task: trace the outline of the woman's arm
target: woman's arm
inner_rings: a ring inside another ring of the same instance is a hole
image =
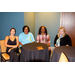
[[[39,39],[39,35],[38,33],[36,40],[37,43],[40,42]]]
[[[35,41],[31,42],[34,43],[35,43]]]
[[[20,41],[19,44],[23,46],[23,45]]]
[[[8,38],[10,37],[6,36],[4,42],[5,47],[13,47],[13,45],[9,45],[7,44],[8,40]]]
[[[54,40],[54,46],[57,47],[58,47],[56,44],[56,40],[58,39],[57,34]]]
[[[17,36],[16,35],[16,40],[17,44],[15,45],[9,45],[7,44],[8,40],[9,37],[7,35],[4,42],[4,44],[6,47],[17,48],[19,44],[19,40]]]
[[[55,47],[59,47],[56,45],[55,43]]]
[[[30,40],[33,44],[35,41],[34,37],[32,33],[30,33]]]
[[[18,47],[19,45],[19,39],[17,35],[16,38],[16,43],[18,44],[14,45],[14,47]]]
[[[48,41],[47,46],[50,46],[50,37],[48,33],[47,38]]]
[[[72,46],[71,38],[67,35],[66,37],[67,43],[66,47],[67,46]]]

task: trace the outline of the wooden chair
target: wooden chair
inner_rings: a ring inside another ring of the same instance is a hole
[[[20,44],[19,47],[19,53],[21,54]]]
[[[4,45],[4,40],[2,40],[0,41],[1,49],[1,61],[4,62],[9,61],[10,57],[6,52],[6,47]],[[19,45],[19,54],[16,55],[20,55],[21,54],[21,50]]]
[[[59,62],[69,62],[69,61],[66,55],[62,52],[60,57]]]
[[[2,40],[0,41],[1,49],[1,61],[4,62],[9,60],[10,58],[11,57],[7,54],[6,53],[6,47],[4,45],[4,40]]]

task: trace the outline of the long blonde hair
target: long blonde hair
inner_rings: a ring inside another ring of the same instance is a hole
[[[60,27],[58,31],[58,36],[59,38],[59,33],[60,29],[63,29],[64,33],[63,38],[66,34],[66,31],[64,27]]]

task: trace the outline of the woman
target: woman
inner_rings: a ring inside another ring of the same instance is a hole
[[[55,47],[62,46],[72,46],[70,37],[65,33],[65,28],[64,27],[60,27],[58,31],[58,33],[55,38],[54,41],[54,45]]]
[[[36,40],[37,43],[39,42],[39,43],[43,43],[48,45],[48,50],[49,50],[49,58],[51,53],[51,48],[50,48],[50,37],[49,34],[47,34],[47,30],[45,26],[42,26],[39,28],[39,31]],[[50,58],[49,59],[50,59]]]
[[[19,41],[18,36],[15,36],[16,31],[15,28],[11,28],[10,31],[10,35],[8,36],[6,36],[4,43],[4,44],[7,48],[6,51],[7,55],[8,53],[10,57],[10,62],[18,62],[19,60],[19,56],[16,54],[20,51],[18,51]]]
[[[19,36],[19,43],[21,48],[24,44],[30,43],[33,43],[35,41],[33,35],[30,31],[29,27],[28,26],[24,26],[23,29],[23,34],[22,32]]]

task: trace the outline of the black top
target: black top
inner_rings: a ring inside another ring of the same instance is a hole
[[[9,37],[7,44],[10,45],[16,45],[16,39],[15,37],[14,41],[11,41]]]
[[[60,39],[60,46],[66,46],[67,45],[72,46],[71,38],[66,34],[63,38]],[[58,38],[58,36],[57,34],[54,40],[54,47]]]
[[[15,37],[14,41],[11,41],[9,37],[7,44],[10,45],[16,45],[16,39]],[[8,50],[12,47],[7,47],[6,52],[8,54],[9,54]]]

